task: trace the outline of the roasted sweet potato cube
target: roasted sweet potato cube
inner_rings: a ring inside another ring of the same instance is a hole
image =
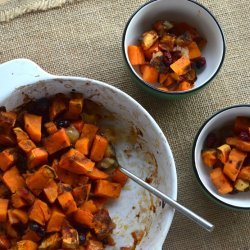
[[[74,212],[73,217],[76,223],[89,227],[90,228],[94,227],[93,226],[93,219],[94,217],[92,213],[88,211],[85,211],[79,208]]]
[[[29,152],[27,156],[28,158],[28,167],[29,169],[46,164],[48,161],[48,155],[47,151],[42,148],[34,148]]]
[[[13,132],[14,132],[16,136],[17,142],[19,142],[23,140],[28,140],[29,138],[28,134],[19,127],[15,127],[14,129],[13,127]]]
[[[93,162],[78,151],[72,148],[73,149],[71,149],[61,157],[59,164],[60,167],[66,170],[76,174],[84,174],[88,173],[92,171],[95,165],[95,163]]]
[[[15,150],[14,150],[10,148],[11,149],[6,149],[1,152],[0,153],[0,168],[2,171],[6,171],[8,169],[12,166],[13,166],[16,160],[16,154]]]
[[[19,209],[13,209],[12,212],[13,216],[15,216],[18,220],[19,221],[23,224],[27,224],[28,220],[28,215],[26,211]]]
[[[49,109],[49,116],[51,121],[52,121],[59,115],[66,111],[68,106],[68,101],[64,94],[56,94],[53,99]]]
[[[42,118],[43,117],[32,114],[26,113],[24,115],[24,127],[26,131],[29,135],[31,139],[35,142],[39,142],[41,141],[42,133],[41,129],[42,127]]]
[[[34,242],[30,240],[20,240],[22,241],[18,241],[16,245],[17,248],[15,249],[20,250],[36,250],[38,249],[38,245]]]
[[[53,232],[60,232],[63,224],[63,222],[65,218],[65,214],[63,212],[56,208],[53,208],[52,211],[50,219],[48,222],[47,227],[47,231],[48,233]]]
[[[58,196],[58,200],[62,208],[65,212],[66,214],[70,214],[76,211],[77,210],[77,206],[75,201],[71,193],[72,192],[65,192],[63,193]]]
[[[230,182],[223,173],[222,169],[220,168],[216,168],[211,170],[210,175],[211,180],[217,189],[220,194],[226,194],[232,192],[233,190],[232,184]]]
[[[200,50],[196,42],[191,42],[188,46],[189,52],[189,56],[190,60],[200,58],[201,56],[202,55]]]
[[[70,98],[68,111],[71,116],[75,118],[77,118],[81,113],[83,109],[84,102],[83,95],[80,93],[72,93],[72,97]]]
[[[239,173],[243,163],[247,155],[247,154],[237,149],[233,148],[230,152],[228,160],[225,164],[223,169],[223,173],[233,181],[235,181]]]
[[[0,111],[0,127],[8,128],[13,127],[14,127],[16,120],[17,114],[14,112],[8,112]]]
[[[51,180],[50,180],[48,184],[43,190],[47,198],[50,203],[54,203],[56,200],[58,196],[58,187],[55,181],[53,179]]]
[[[36,146],[33,141],[29,139],[24,139],[26,140],[22,140],[18,142],[18,144],[19,148],[23,150],[24,152],[28,154],[30,151],[36,148]]]
[[[205,149],[207,150],[202,150],[201,156],[202,156],[203,163],[208,167],[213,167],[217,160],[217,153],[216,149]]]
[[[43,226],[45,226],[46,222],[50,219],[50,210],[47,204],[39,199],[36,199],[29,213],[29,219],[34,221]]]
[[[118,183],[113,183],[106,180],[97,180],[96,183],[94,193],[94,195],[106,198],[118,198],[120,195],[121,189],[121,185]]]
[[[69,147],[71,145],[70,140],[64,128],[62,128],[56,132],[48,137],[44,139],[44,146],[46,150],[47,150],[49,154],[53,154],[56,152],[61,150],[62,149]]]
[[[112,173],[112,180],[113,182],[120,183],[122,187],[125,185],[128,179],[128,177],[118,169],[115,169]]]
[[[44,238],[39,246],[39,250],[57,249],[60,249],[61,243],[61,237],[59,233],[55,233],[51,234]]]
[[[190,65],[191,65],[190,61],[186,56],[182,56],[181,58],[176,61],[172,64],[170,66],[173,71],[178,75],[183,75],[187,73],[190,69]]]
[[[98,135],[96,135],[94,139],[90,154],[90,159],[95,162],[100,161],[102,160],[107,148],[108,144],[108,142],[106,138],[102,136]]]
[[[49,123],[45,123],[44,126],[45,127],[47,132],[49,135],[53,134],[58,131],[56,124],[53,122],[47,122]]]
[[[3,181],[8,188],[9,188],[12,193],[14,193],[19,189],[25,187],[25,182],[23,178],[19,173],[18,169],[15,166],[5,172],[2,177]]]
[[[54,169],[46,165],[44,165],[44,166],[40,168],[35,172],[27,177],[26,180],[26,184],[28,187],[34,194],[39,195],[43,190],[43,189],[47,187],[51,180],[53,180],[55,177],[55,173]]]
[[[231,149],[231,148],[228,144],[225,144],[221,145],[221,146],[217,148],[217,156],[220,161],[224,164],[228,161],[229,156]]]
[[[7,214],[8,210],[9,200],[7,199],[1,199],[0,197],[0,222],[5,222],[7,218]]]
[[[246,167],[242,167],[237,177],[238,178],[246,181],[250,181],[250,166],[244,166]]]

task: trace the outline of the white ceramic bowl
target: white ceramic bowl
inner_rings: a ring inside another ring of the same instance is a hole
[[[0,78],[3,85],[0,94],[0,106],[3,105],[10,110],[22,104],[30,98],[37,99],[46,96],[50,96],[59,92],[64,93],[68,93],[73,90],[83,93],[84,97],[92,100],[104,106],[112,113],[115,118],[111,125],[120,133],[121,137],[117,145],[117,152],[121,157],[121,164],[140,177],[144,179],[148,177],[152,178],[152,184],[174,199],[177,199],[177,181],[175,163],[168,143],[164,135],[159,127],[153,119],[142,106],[129,96],[120,90],[105,83],[85,78],[62,76],[56,76],[48,74],[32,61],[25,59],[18,59],[0,65]],[[141,243],[136,249],[150,250],[151,249],[160,250],[168,232],[174,215],[174,210],[167,205],[163,206],[161,202],[146,191],[130,180],[129,180],[122,192],[121,197],[117,200],[110,203],[108,208],[113,219],[117,225],[114,234],[117,249],[122,246],[133,246],[133,239],[130,233],[136,230],[145,230],[145,235]],[[133,136],[133,140],[131,140],[131,132]]]
[[[228,107],[219,111],[210,117],[201,127],[196,136],[193,147],[193,166],[196,176],[204,191],[215,201],[219,204],[224,206],[230,208],[241,210],[250,210],[250,192],[240,192],[236,194],[232,194],[222,195],[218,193],[215,187],[212,183],[210,179],[209,173],[209,169],[203,163],[201,156],[201,151],[203,147],[205,140],[209,133],[217,131],[222,128],[228,125],[232,125],[235,120],[236,116],[241,116],[250,117],[250,105],[239,105],[235,106]]]
[[[128,21],[123,34],[122,48],[126,64],[131,74],[131,76],[135,83],[142,87],[149,92],[163,98],[172,99],[180,98],[186,96],[199,90],[210,82],[215,77],[222,65],[225,54],[225,42],[222,30],[218,22],[211,12],[207,8],[195,1],[189,0],[151,0],[142,6],[134,12]],[[181,22],[186,22],[197,29],[202,36],[207,39],[207,44],[202,51],[203,56],[206,58],[207,63],[205,69],[198,73],[198,77],[193,88],[187,91],[173,92],[165,92],[157,89],[151,84],[144,82],[140,75],[130,63],[127,50],[128,46],[138,44],[138,40],[142,33],[151,29],[154,22],[158,20],[167,20]]]

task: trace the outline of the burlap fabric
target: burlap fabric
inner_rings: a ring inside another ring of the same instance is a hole
[[[32,59],[52,74],[84,76],[104,81],[125,91],[139,102],[150,112],[165,134],[173,151],[176,163],[178,178],[178,201],[195,211],[209,220],[216,225],[214,232],[208,233],[178,213],[176,214],[168,236],[164,245],[163,249],[245,249],[250,249],[250,214],[246,212],[235,212],[221,207],[215,204],[205,196],[198,185],[192,170],[191,161],[192,144],[196,133],[203,121],[217,110],[230,105],[250,102],[250,69],[249,65],[250,51],[250,26],[249,9],[250,5],[248,0],[235,1],[231,0],[204,0],[200,2],[211,10],[217,18],[221,25],[225,35],[227,47],[226,57],[222,69],[210,85],[199,93],[187,99],[176,101],[166,101],[158,100],[144,93],[133,84],[124,65],[121,50],[121,41],[123,29],[128,18],[139,5],[145,2],[141,0],[118,0],[114,1],[92,0],[85,0],[80,2],[75,2],[60,9],[55,9],[45,12],[38,12],[26,15],[0,25],[0,63],[16,58],[24,57]]]

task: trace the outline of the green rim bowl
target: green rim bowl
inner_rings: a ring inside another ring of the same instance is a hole
[[[192,0],[151,0],[137,9],[132,15],[128,21],[123,32],[122,47],[124,59],[130,73],[133,82],[151,94],[166,99],[179,99],[188,96],[197,92],[209,83],[217,74],[223,63],[226,49],[224,36],[221,28],[218,22],[211,12],[204,6]],[[196,28],[202,36],[207,39],[207,45],[202,51],[203,56],[206,58],[206,67],[198,73],[197,79],[194,86],[191,90],[183,91],[172,91],[166,92],[158,89],[151,84],[144,81],[134,67],[130,64],[127,51],[128,46],[138,44],[138,40],[142,33],[151,29],[154,22],[158,20],[165,20],[180,22],[186,22]]]
[[[207,195],[214,201],[218,204],[226,208],[237,210],[250,210],[250,191],[231,194],[222,195],[218,193],[215,187],[212,183],[210,179],[209,173],[209,169],[203,163],[201,156],[201,151],[203,147],[206,138],[209,133],[217,131],[228,125],[233,123],[237,116],[241,116],[250,117],[250,105],[245,104],[243,105],[238,105],[227,107],[221,110],[214,114],[207,120],[204,123],[199,130],[196,136],[193,144],[192,155],[193,169],[197,179],[200,185]]]

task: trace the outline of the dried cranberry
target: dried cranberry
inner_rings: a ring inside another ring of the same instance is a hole
[[[70,126],[71,122],[68,120],[63,120],[59,119],[55,121],[56,125],[59,127],[66,128]]]
[[[163,60],[166,65],[169,66],[171,65],[173,61],[171,53],[169,51],[165,51],[163,54]]]
[[[206,64],[206,59],[203,57],[201,57],[195,61],[196,68],[199,69],[203,68]]]
[[[250,136],[248,132],[246,131],[241,131],[239,134],[240,139],[246,141],[250,141]]]
[[[45,236],[45,232],[44,228],[42,228],[38,223],[31,221],[33,222],[30,222],[29,226],[30,230],[31,230],[37,233],[40,237],[44,237]]]
[[[217,138],[215,134],[213,133],[209,133],[206,138],[205,141],[205,145],[207,148],[211,148],[215,147],[216,141],[217,143]]]
[[[80,232],[79,235],[79,240],[80,244],[84,244],[86,240],[86,235],[84,233]]]

